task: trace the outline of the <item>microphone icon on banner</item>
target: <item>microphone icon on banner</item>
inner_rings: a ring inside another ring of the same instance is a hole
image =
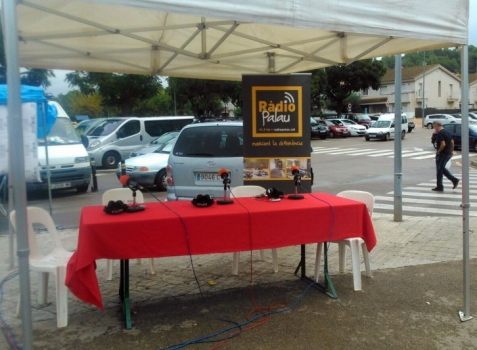
[[[145,207],[143,206],[138,205],[136,201],[136,191],[144,188],[138,183],[134,181],[132,181],[128,175],[122,175],[119,180],[122,185],[128,187],[133,193],[133,201],[132,205],[125,211],[132,212],[136,212],[145,210]]]
[[[231,204],[234,202],[227,195],[227,189],[231,190],[230,189],[230,184],[231,182],[229,170],[222,168],[219,170],[219,175],[223,181],[224,189],[224,196],[222,200],[217,200],[217,204]]]
[[[291,172],[294,177],[295,187],[295,193],[287,196],[289,199],[293,199],[295,200],[302,199],[305,197],[303,196],[304,195],[298,194],[298,187],[301,183],[301,181],[300,168],[295,165],[290,168]]]

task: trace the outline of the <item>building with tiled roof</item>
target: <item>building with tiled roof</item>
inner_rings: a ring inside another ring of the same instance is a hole
[[[423,99],[425,102],[425,108],[454,109],[460,108],[461,90],[461,82],[459,76],[451,72],[441,65],[426,65],[424,74],[424,66],[410,67],[402,67],[402,78],[401,99],[402,111],[410,117],[414,116],[416,108],[422,108]],[[365,109],[370,113],[394,112],[395,96],[395,87],[394,80],[395,70],[390,68],[381,80],[381,86],[379,90],[370,90],[360,91],[361,103],[361,107],[364,112]],[[475,95],[474,99],[477,98],[477,84],[475,84]]]

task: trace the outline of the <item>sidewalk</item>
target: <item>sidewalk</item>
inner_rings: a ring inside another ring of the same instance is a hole
[[[337,246],[332,244],[329,253],[329,268],[338,296],[337,301],[312,288],[295,308],[279,315],[275,315],[264,325],[230,340],[224,345],[223,349],[310,349],[327,344],[328,348],[385,349],[477,349],[476,320],[460,323],[457,312],[463,310],[462,264],[463,246],[461,217],[404,217],[403,222],[394,222],[392,215],[374,213],[373,218],[378,244],[370,254],[373,278],[362,277],[363,291],[354,293],[348,253],[348,270],[346,274],[338,274]],[[278,249],[279,273],[273,273],[270,251],[266,251],[266,261],[258,261],[258,251],[253,254],[253,293],[250,287],[250,252],[241,253],[239,276],[232,276],[232,254],[218,254],[193,257],[192,262],[204,296],[205,304],[193,275],[189,257],[155,259],[156,275],[150,275],[148,262],[144,259],[140,265],[131,260],[131,293],[133,330],[124,331],[121,307],[118,302],[119,266],[116,266],[112,281],[106,281],[105,261],[97,261],[97,273],[105,308],[101,311],[78,300],[70,294],[68,328],[56,329],[54,281],[50,283],[49,293],[52,304],[40,307],[36,301],[36,276],[31,274],[32,310],[35,348],[48,349],[156,349],[209,334],[231,325],[216,320],[210,313],[227,314],[233,319],[244,318],[252,307],[251,293],[260,300],[276,297],[288,300],[289,304],[295,302],[307,286],[293,274],[299,262],[299,246]],[[19,278],[4,283],[1,315],[21,343],[21,321],[14,316],[19,290]],[[0,236],[0,276],[2,280],[8,273],[8,236]],[[77,230],[60,230],[61,239],[68,250],[76,249]],[[307,245],[307,274],[311,276],[314,270],[315,245]],[[471,260],[477,256],[476,232],[470,232]],[[477,296],[472,276],[471,313],[476,310],[477,304],[473,299]],[[206,349],[218,344],[211,343],[189,347],[196,349]],[[0,349],[9,349],[6,339],[0,337]],[[47,234],[39,232],[39,241],[46,244]],[[471,222],[471,231],[475,231],[475,223]],[[210,286],[208,281],[215,281],[216,285]]]

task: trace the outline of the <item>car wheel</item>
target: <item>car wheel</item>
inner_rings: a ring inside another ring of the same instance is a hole
[[[76,188],[77,192],[82,193],[86,193],[88,191],[89,187],[89,183],[88,183],[81,185],[77,187]]]
[[[404,140],[405,138],[405,131],[403,130],[401,135],[401,139]]]
[[[389,134],[385,134],[384,139],[384,141],[388,141],[389,139]]]
[[[365,140],[368,141],[371,139],[369,137],[365,137]]]
[[[322,140],[326,139],[326,136],[320,136],[321,141]]]
[[[167,177],[167,173],[165,169],[161,169],[157,174],[154,182],[159,191],[166,191],[167,189],[167,183],[166,179]]]
[[[118,153],[117,153],[113,151],[108,151],[110,152],[106,152],[104,156],[103,155],[102,165],[104,168],[109,169],[116,169],[121,159]]]
[[[473,149],[476,153],[477,151],[477,141],[474,141],[473,145],[472,146],[472,151]]]
[[[432,123],[428,123],[427,126],[428,129],[432,129],[433,127]]]
[[[412,132],[412,128],[408,128],[408,133],[411,133]]]

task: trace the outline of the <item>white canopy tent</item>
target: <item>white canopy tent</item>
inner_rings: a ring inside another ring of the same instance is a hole
[[[469,6],[468,0],[434,0],[432,4],[419,0],[258,0],[89,0],[20,0],[15,6],[13,1],[2,0],[3,23],[13,28],[4,28],[11,95],[9,106],[12,124],[8,131],[16,134],[22,130],[17,117],[20,111],[18,75],[11,67],[43,68],[143,74],[209,79],[241,80],[242,74],[292,73],[306,71],[332,65],[349,64],[355,60],[448,47],[463,46],[463,84],[466,80]],[[23,176],[13,176],[14,201],[17,214],[19,235],[25,235],[26,204]],[[465,141],[466,122],[464,122],[463,157],[463,186],[464,246],[467,238],[467,258],[464,248],[464,260],[468,259],[468,166],[468,137]],[[31,315],[22,309],[26,349],[31,341]],[[25,280],[21,287],[26,286],[28,292],[22,292],[22,305],[28,306],[29,280]],[[28,261],[20,256],[20,272],[28,273]],[[16,143],[9,148],[22,153],[20,140],[11,137]],[[464,267],[464,279],[468,280],[468,267]],[[464,317],[469,318],[468,299]],[[17,249],[27,249],[23,240]],[[464,87],[462,101],[468,99]],[[463,115],[468,109],[467,104],[463,104]],[[21,172],[21,166],[16,166],[14,171]],[[396,94],[400,94],[400,86],[396,86]],[[468,295],[468,284],[464,290]]]

